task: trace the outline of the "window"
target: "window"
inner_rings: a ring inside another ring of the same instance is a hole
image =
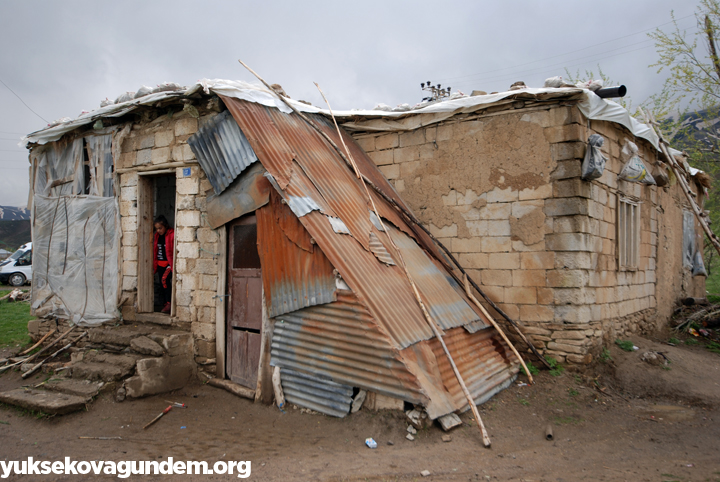
[[[637,269],[639,265],[640,231],[640,207],[637,202],[627,199],[620,198],[618,204],[618,260],[620,269]]]

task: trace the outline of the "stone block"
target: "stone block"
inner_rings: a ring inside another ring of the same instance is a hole
[[[505,294],[505,287],[495,286],[482,286],[483,290],[488,297],[496,303],[503,303]],[[478,279],[478,276],[473,279]],[[509,301],[514,302],[514,299]]]
[[[459,238],[452,238],[452,251],[456,253],[472,253],[483,252],[482,245],[482,240],[480,239],[469,238],[465,239]]]
[[[217,261],[211,258],[201,258],[196,260],[195,271],[199,274],[210,274],[217,275]]]
[[[137,151],[136,156],[136,165],[144,165],[152,163],[152,149],[145,149]]]
[[[207,340],[197,340],[196,344],[197,350],[196,355],[208,358],[216,358],[216,342]]]
[[[584,270],[549,270],[547,273],[547,287],[582,287],[588,285],[588,272]]]
[[[547,344],[548,349],[556,351],[563,352],[568,354],[572,353],[576,354],[580,354],[582,355],[586,353],[587,349],[577,346],[561,343],[551,342]]]
[[[198,242],[177,242],[177,256],[183,258],[199,258],[199,247],[200,247]]]
[[[489,235],[489,223],[494,221],[476,220],[466,221],[466,226],[471,236],[476,237],[481,237]],[[507,235],[511,234],[508,231]]]
[[[174,128],[175,136],[188,136],[194,134],[198,129],[198,122],[196,118],[190,117],[185,117],[187,118],[182,118],[176,121]]]
[[[133,260],[137,260],[138,251],[137,246],[123,246],[122,249],[122,258],[124,261]]]
[[[556,161],[583,159],[586,146],[586,144],[581,142],[565,142],[563,143],[556,143],[550,145],[552,159]]]
[[[506,287],[504,290],[504,301],[509,303],[522,304],[537,304],[537,292],[535,287]]]
[[[572,179],[557,180],[553,185],[553,196],[557,198],[575,197],[592,198],[592,190],[593,184],[578,178]]]
[[[130,343],[130,347],[135,351],[141,354],[153,356],[162,356],[164,353],[164,349],[157,343],[146,336],[140,336],[132,339]]]
[[[172,147],[172,158],[176,161],[189,161],[197,159],[193,151],[189,144],[179,144]]]
[[[485,253],[462,253],[459,257],[459,261],[462,267],[466,269],[485,269],[489,267],[489,255]]]
[[[527,270],[517,269],[513,271],[512,282],[512,286],[521,286],[546,287],[546,270]]]
[[[400,176],[405,179],[408,179],[414,176],[416,176],[416,172],[420,167],[424,165],[424,163],[418,160],[410,161],[399,164],[400,168]],[[395,159],[397,164],[397,151]]]
[[[123,275],[128,276],[137,276],[137,261],[130,261],[124,260],[122,264],[122,271]]]
[[[593,251],[593,244],[591,235],[583,233],[562,233],[558,234],[550,234],[546,235],[545,243],[547,248],[554,251],[585,251],[589,252]]]
[[[123,187],[137,186],[138,181],[138,177],[137,173],[132,172],[128,172],[120,175],[120,186]]]
[[[366,401],[365,399],[364,407],[370,410],[378,411],[379,410],[404,410],[404,401],[400,399],[390,397],[373,392],[367,392]]]
[[[512,210],[512,203],[497,203],[495,204],[488,204],[480,209],[480,215],[482,219],[486,219],[490,220],[494,219],[503,220],[507,220],[511,216]]]
[[[196,210],[192,211],[188,210],[186,211],[178,211],[176,219],[176,226],[196,227],[200,226],[200,212]]]
[[[136,398],[163,393],[184,387],[195,374],[195,363],[191,357],[183,356],[172,357],[167,356],[158,358],[150,358],[138,360],[136,370],[136,375],[127,379],[124,384],[128,397]]]
[[[120,200],[128,202],[137,201],[137,186],[128,186],[126,187],[121,187],[120,192]]]
[[[537,303],[540,305],[548,305],[553,304],[554,300],[554,290],[550,288],[546,288],[538,287],[537,290]]]
[[[426,143],[425,136],[425,129],[418,129],[416,130],[399,134],[399,147],[414,146]]]
[[[554,320],[554,310],[552,307],[539,305],[524,304],[519,306],[520,310],[519,320],[527,322],[550,322]],[[524,333],[529,334],[527,328],[524,328]],[[550,333],[549,330],[541,330],[544,332]]]
[[[511,241],[511,237],[489,236],[481,239],[482,252],[490,253],[501,252],[509,252],[512,248]]]
[[[166,147],[170,145],[174,140],[174,136],[173,131],[169,130],[164,130],[155,133],[154,142],[154,147]]]
[[[511,270],[498,270],[488,269],[482,271],[482,284],[486,286],[512,286],[512,280],[513,276]]]
[[[516,270],[520,268],[520,253],[497,253],[489,257],[489,269]]]
[[[440,228],[437,227],[432,224],[427,226],[431,233],[437,238],[441,238],[456,237],[458,230],[457,224],[454,224]]]
[[[189,177],[177,179],[176,184],[177,193],[183,195],[195,195],[199,193],[199,178],[195,177]]]
[[[572,198],[555,198],[545,200],[544,213],[548,216],[553,217],[579,215],[588,215],[589,211],[589,201],[586,199],[574,197]]]
[[[394,155],[392,150],[387,150],[383,151],[376,151],[368,153],[368,155],[373,161],[377,166],[383,166],[393,164]]]
[[[377,138],[373,135],[365,136],[366,137],[355,138],[355,142],[360,146],[363,151],[368,152],[376,150],[375,143],[375,139]]]
[[[594,267],[592,261],[592,254],[587,252],[555,252],[555,268],[562,269],[593,269]]]
[[[554,306],[555,314],[555,323],[587,323],[592,319],[590,307],[586,306],[569,305]]]
[[[503,220],[494,220],[480,221],[487,226],[487,230],[486,235],[499,236],[511,236],[511,225],[509,219]]]
[[[555,252],[525,252],[520,254],[520,268],[527,270],[536,270],[553,269],[555,266]]]
[[[571,159],[573,160],[559,161],[557,162],[557,166],[550,175],[551,180],[557,180],[577,177],[581,176],[581,159]]]
[[[391,133],[378,136],[374,138],[374,150],[378,150],[391,149],[399,147],[399,138],[398,133]]]
[[[175,233],[177,242],[193,242],[197,240],[196,235],[196,228],[183,226],[176,228]]]
[[[168,147],[163,147],[161,148],[156,148],[152,149],[151,158],[151,164],[163,164],[169,162],[171,159],[171,149]]]
[[[521,218],[539,209],[542,210],[544,206],[545,201],[541,199],[535,200],[520,201],[512,203],[512,216],[517,218]]]
[[[135,276],[123,276],[122,286],[122,290],[125,291],[135,291],[137,288],[137,277]]]
[[[400,175],[400,165],[380,165],[379,168],[383,175],[388,179],[397,179]]]
[[[579,124],[564,124],[566,125],[549,127],[544,129],[545,138],[550,144],[577,141],[586,142],[586,136],[585,129]]]

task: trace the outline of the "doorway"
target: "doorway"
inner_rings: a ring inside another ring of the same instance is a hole
[[[261,347],[262,311],[262,286],[261,267],[257,247],[257,223],[255,214],[242,217],[228,224],[228,284],[230,297],[226,302],[227,319],[226,324],[226,371],[228,378],[237,383],[252,389],[256,388]]]
[[[137,313],[156,313],[160,315],[169,297],[171,301],[171,312],[163,315],[173,315],[175,310],[174,301],[174,288],[175,282],[174,269],[165,284],[169,287],[164,289],[160,277],[155,273],[153,260],[155,255],[154,238],[154,220],[162,215],[167,221],[168,227],[174,231],[175,227],[176,185],[176,177],[174,171],[144,176],[141,172],[138,181],[137,205],[138,215],[138,290]],[[172,246],[166,245],[166,257],[174,267],[175,253],[175,242],[171,242]]]

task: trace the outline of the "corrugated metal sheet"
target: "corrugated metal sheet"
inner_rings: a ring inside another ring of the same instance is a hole
[[[281,372],[287,368],[315,374],[342,384],[361,388],[418,404],[427,401],[416,378],[399,359],[398,352],[393,349],[387,336],[380,331],[372,316],[352,292],[338,291],[336,302],[312,307],[283,315],[275,319],[271,356],[271,364],[282,368]]]
[[[401,252],[410,274],[422,296],[432,317],[445,330],[482,320],[478,315],[456,290],[457,283],[454,278],[439,268],[414,240],[391,225],[386,226],[394,241]],[[382,240],[387,242],[384,235]]]
[[[335,300],[335,279],[333,267],[319,248],[313,245],[307,232],[287,206],[281,203],[278,194],[273,191],[270,196],[270,204],[256,211],[258,235],[258,252],[261,260],[264,289],[269,316],[273,317],[314,305],[330,303]]]
[[[230,184],[228,188],[219,195],[208,196],[206,204],[207,220],[211,228],[215,229],[245,214],[252,212],[266,204],[271,189],[269,181],[264,177],[265,169],[260,163],[255,163],[248,168]]]
[[[257,156],[262,159],[262,163],[273,176],[281,188],[285,189],[290,181],[293,169],[293,160],[296,156],[276,127],[268,115],[257,115],[264,107],[258,104],[240,101],[232,98],[220,96],[246,136]]]
[[[352,401],[353,387],[337,383],[285,368],[280,370],[281,383],[286,401],[304,407],[312,409],[325,414],[342,418],[349,413]]]
[[[396,264],[388,251],[379,239],[377,235],[373,231],[370,234],[370,248],[374,255],[382,262],[388,265],[394,265]]]
[[[484,329],[472,334],[461,327],[446,331],[443,338],[471,395],[477,404],[483,403],[496,393],[509,385],[516,378],[519,368],[519,363],[512,353],[510,349],[494,329]],[[430,346],[436,357],[445,389],[450,392],[453,402],[457,406],[468,409],[465,397],[439,341],[434,339],[424,342]]]
[[[239,174],[258,159],[250,144],[241,130],[228,111],[224,111],[212,118],[193,135],[187,141],[207,176],[216,194],[222,193]]]

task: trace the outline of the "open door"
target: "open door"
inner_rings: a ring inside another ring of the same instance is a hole
[[[228,284],[230,297],[227,303],[226,340],[226,374],[231,380],[254,390],[257,383],[257,375],[260,358],[262,319],[262,288],[261,267],[257,247],[257,218],[253,214],[242,217],[228,225]]]

